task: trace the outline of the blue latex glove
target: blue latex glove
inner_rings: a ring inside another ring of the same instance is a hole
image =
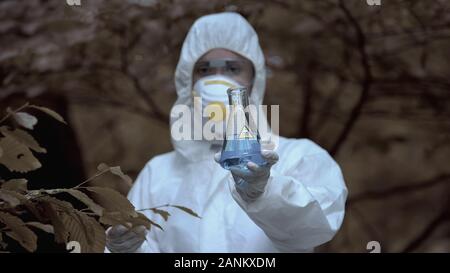
[[[247,162],[247,170],[243,170],[239,168],[235,167],[231,167],[230,169],[236,186],[236,190],[244,201],[251,202],[255,200],[264,193],[268,180],[270,176],[270,170],[273,165],[278,162],[279,158],[278,154],[272,150],[262,150],[261,153],[262,157],[266,160],[267,164],[260,166],[253,162]],[[217,153],[214,157],[215,161],[219,163],[221,153]]]

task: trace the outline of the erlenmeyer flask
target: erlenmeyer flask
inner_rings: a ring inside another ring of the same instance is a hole
[[[227,90],[231,112],[228,119],[224,141],[221,154],[220,163],[223,168],[228,169],[233,166],[243,169],[247,169],[247,163],[251,161],[259,165],[264,165],[266,162],[261,155],[260,137],[254,121],[251,116],[248,107],[249,103],[248,101],[247,88],[231,88]]]

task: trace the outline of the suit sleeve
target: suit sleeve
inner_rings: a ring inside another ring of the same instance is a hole
[[[291,152],[284,160],[288,160],[289,169],[272,168],[270,176],[264,194],[254,201],[249,203],[243,200],[237,192],[232,182],[232,195],[235,200],[248,215],[265,233],[279,250],[283,252],[302,252],[320,245],[332,239],[342,224],[344,216],[347,191],[340,168],[325,150],[317,153],[297,158]],[[284,164],[280,161],[276,164]],[[232,179],[230,176],[229,183]]]
[[[152,207],[151,201],[150,191],[149,187],[151,183],[151,169],[150,164],[147,164],[142,171],[141,171],[128,194],[128,198],[130,202],[134,205],[136,210],[141,209]],[[156,253],[160,252],[160,251],[153,227],[147,234],[146,240],[136,251],[136,253]],[[149,219],[155,222],[156,220],[153,213],[149,213],[148,211],[142,211]]]

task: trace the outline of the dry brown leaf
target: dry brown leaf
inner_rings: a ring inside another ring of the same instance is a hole
[[[33,108],[39,110],[47,114],[57,120],[65,124],[67,124],[63,117],[54,111],[48,108],[34,105],[31,105],[28,107]]]
[[[54,229],[52,225],[40,223],[41,222],[27,222],[26,225],[34,227],[44,231],[48,233],[54,234]]]
[[[160,225],[149,219],[147,220],[151,223],[150,224],[155,226],[161,230],[163,230],[163,229]],[[150,229],[150,226],[146,227],[149,229]]]
[[[75,210],[71,204],[67,202],[59,200],[55,198],[48,196],[40,198],[40,201],[47,218],[49,218],[54,228],[55,240],[58,243],[66,243],[69,236],[69,232],[62,221],[62,215],[66,214],[70,214]]]
[[[14,191],[23,192],[27,190],[27,182],[29,182],[25,179],[12,179],[5,182],[1,185],[1,189],[6,190]]]
[[[28,129],[32,130],[37,123],[38,121],[36,117],[30,114],[23,112],[11,112],[12,115],[15,121],[21,126],[27,129]]]
[[[0,200],[2,200],[7,203],[8,203],[10,207],[15,207],[19,205],[21,203],[19,199],[12,195],[0,189]]]
[[[21,201],[24,206],[37,220],[41,222],[45,222],[49,221],[48,215],[47,211],[46,213],[40,203],[33,202],[25,198],[25,200],[21,200]]]
[[[120,177],[128,186],[131,186],[132,184],[132,179],[127,175],[123,173],[120,167],[120,166],[111,167],[104,163],[100,163],[97,168],[100,171],[109,171],[113,174]]]
[[[78,190],[72,189],[51,189],[49,190],[37,190],[36,193],[43,193],[43,192],[51,195],[65,192],[68,193],[83,203],[92,211],[96,214],[100,216],[103,214],[104,209],[93,201],[91,198],[84,193]],[[29,194],[34,191],[28,191]]]
[[[131,186],[132,184],[132,180],[128,175],[124,174],[119,166],[115,166],[117,167],[110,167],[110,169],[111,173],[120,177],[123,181],[127,183],[127,185]]]
[[[133,227],[141,225],[145,226],[148,229],[150,229],[152,224],[158,227],[162,230],[162,227],[155,223],[145,216],[145,214],[138,212],[138,217],[135,217],[130,220],[130,224],[131,223]]]
[[[58,199],[50,196],[46,196],[39,198],[39,200],[44,202],[51,203],[55,205],[59,211],[64,211],[69,213],[75,210],[71,203],[64,201]]]
[[[162,229],[162,227],[156,223],[155,223],[149,219],[143,214],[138,212],[137,216],[133,217],[127,214],[119,212],[108,212],[103,215],[99,220],[103,224],[112,226],[121,225],[130,228],[142,225],[146,227],[146,228],[150,230],[152,224],[153,225],[154,225],[161,229]]]
[[[64,226],[68,231],[69,235],[67,241],[76,241],[80,243],[81,249],[82,252],[86,252],[89,245],[89,241],[93,241],[92,229],[88,222],[84,218],[83,220],[83,215],[79,214],[74,211],[73,213],[65,213],[61,214],[61,219]],[[89,235],[92,238],[88,238]]]
[[[106,235],[105,230],[96,220],[91,217],[89,217],[89,221],[90,221],[94,231],[94,240],[93,244],[90,245],[91,249],[90,251],[94,253],[103,253],[105,249],[106,243]]]
[[[5,232],[8,236],[15,240],[28,251],[33,252],[37,249],[37,237],[33,231],[31,231],[19,217],[0,211],[0,220],[10,231]]]
[[[27,210],[33,214],[39,221],[43,221],[44,220],[42,217],[41,213],[33,202],[32,202],[23,194],[17,191],[13,190],[9,190],[2,188],[1,187],[0,191],[16,198],[20,201],[20,204],[25,206]]]
[[[175,205],[171,205],[171,207],[174,207],[179,209],[189,214],[198,218],[202,218],[199,215],[190,209],[182,206]]]
[[[13,138],[17,141],[23,144],[29,148],[39,153],[45,153],[47,152],[45,148],[42,148],[39,144],[30,134],[23,130],[19,129],[9,130],[6,126],[2,126],[1,128],[0,126],[0,131],[4,136],[8,136]]]
[[[128,226],[129,224],[129,222],[127,220],[128,217],[125,215],[119,212],[105,212],[102,217],[99,218],[99,222],[104,224],[107,225],[114,226],[119,225]]]
[[[0,138],[0,146],[3,150],[3,155],[0,159],[0,163],[7,167],[10,171],[25,172],[35,170],[41,167],[40,162],[35,158],[30,150],[24,145],[17,141],[13,137],[6,137]]]
[[[69,232],[69,236],[68,241],[76,241],[80,243],[82,253],[103,252],[105,247],[106,241],[105,231],[101,225],[96,222],[96,220],[84,214],[77,211],[72,212],[74,213],[66,214],[68,213],[63,214],[61,218],[63,223],[65,227]]]
[[[27,202],[29,202],[29,199],[23,194],[16,191],[13,191],[1,188],[0,191],[4,192],[20,200],[21,203],[24,204]]]
[[[134,207],[127,198],[116,191],[109,188],[101,187],[86,187],[86,190],[89,191],[89,195],[93,200],[107,211],[110,212],[122,212],[129,215],[133,217],[138,217]]]
[[[165,221],[167,221],[170,215],[170,213],[164,210],[158,209],[156,208],[151,209],[153,212],[158,214],[162,216]]]
[[[84,193],[80,191],[72,189],[67,189],[69,190],[64,190],[82,202],[92,211],[96,214],[100,216],[104,215],[103,214],[104,209],[93,201],[93,200]]]
[[[58,243],[66,243],[68,238],[69,234],[61,220],[61,218],[55,205],[51,203],[43,202],[42,206],[45,211],[46,215],[50,220],[54,228],[55,240]]]
[[[97,167],[97,170],[101,171],[105,171],[109,170],[109,166],[108,165],[104,163],[100,163]]]

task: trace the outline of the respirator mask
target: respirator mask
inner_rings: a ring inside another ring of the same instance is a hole
[[[204,139],[212,141],[222,141],[224,137],[225,127],[227,115],[227,110],[229,102],[227,92],[229,88],[243,87],[234,80],[224,75],[219,74],[203,77],[196,81],[193,87],[192,93],[194,100],[194,111],[201,115]],[[212,132],[213,139],[211,139],[211,134],[207,135],[208,132]]]

